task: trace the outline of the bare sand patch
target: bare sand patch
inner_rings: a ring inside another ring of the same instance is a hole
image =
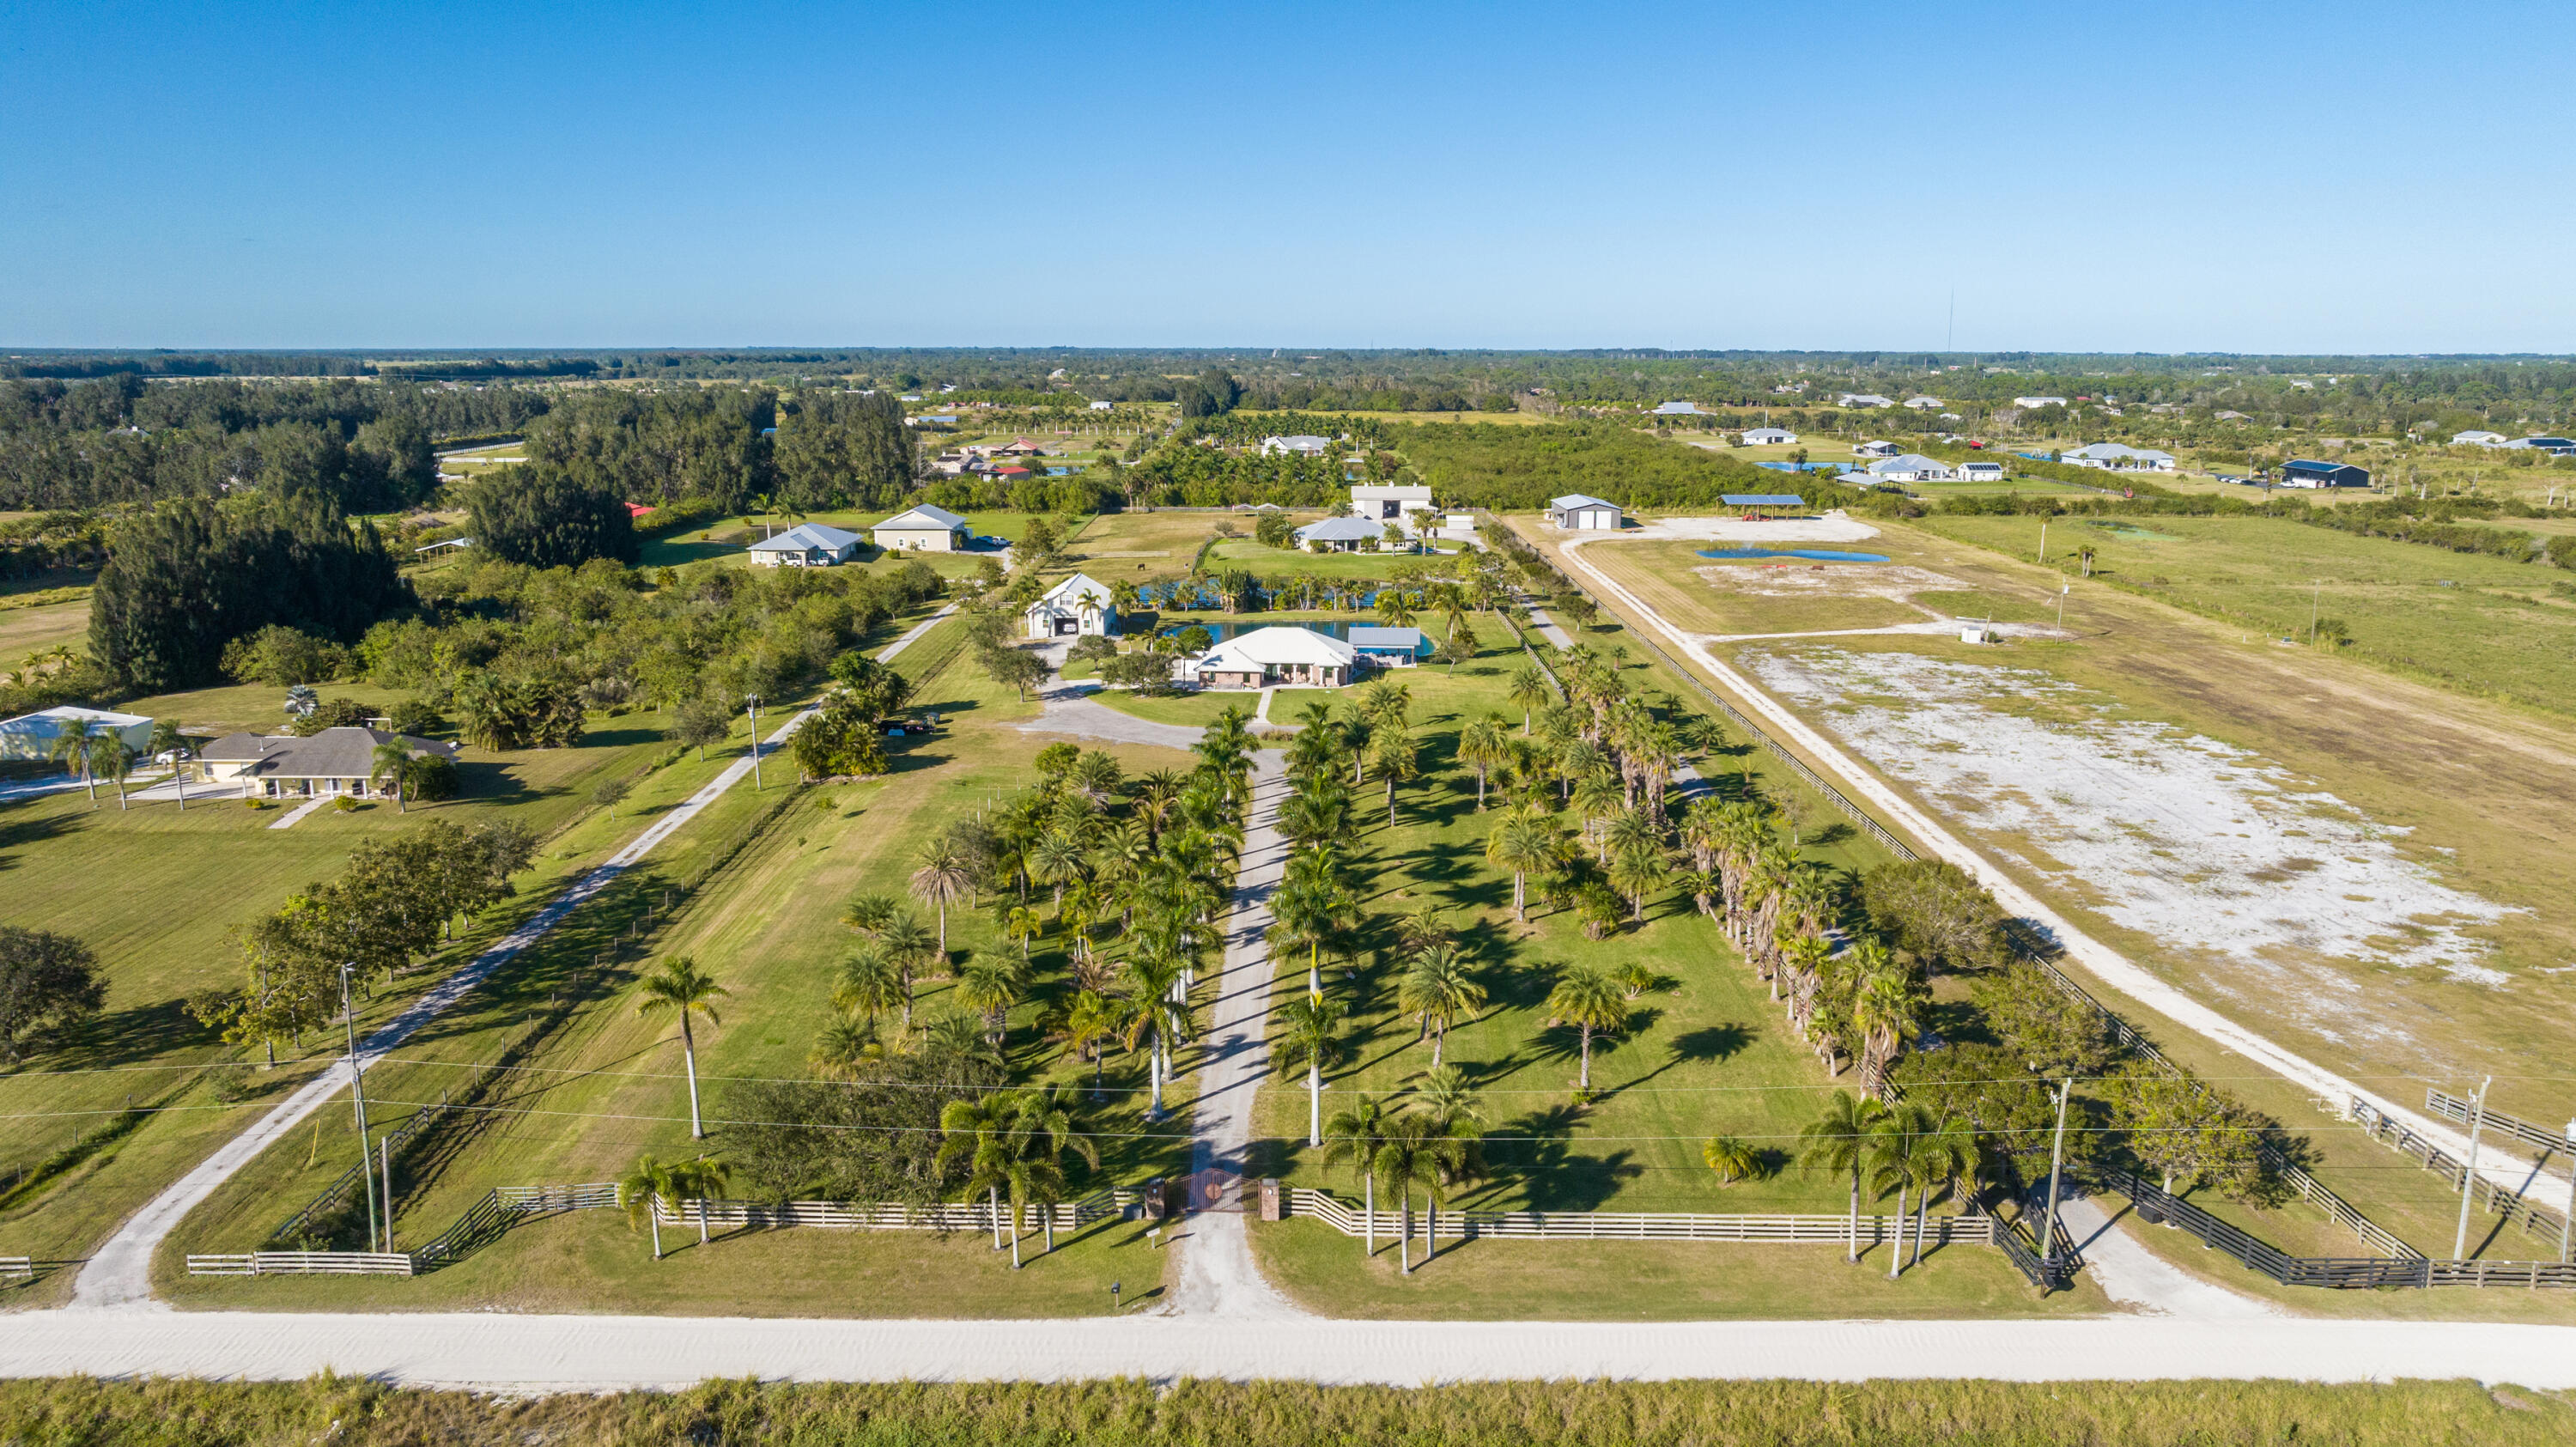
[[[1767,543],[1862,541],[1880,535],[1877,528],[1853,519],[1838,510],[1817,517],[1747,521],[1740,517],[1688,517],[1659,519],[1634,530],[1613,534],[1568,534],[1573,541],[1669,539]]]
[[[2032,670],[1809,645],[1747,654],[1743,661],[1768,687],[1817,711],[1823,723],[1881,769],[1915,787],[2030,872],[2089,902],[2112,922],[2208,964],[2212,987],[2286,1009],[2325,1038],[2408,1038],[2404,1029],[2362,1009],[2367,975],[2376,968],[2435,969],[2454,981],[2501,987],[2508,977],[2486,962],[2492,947],[2471,931],[2518,911],[2451,887],[2395,846],[2406,831],[2378,824],[2358,809],[2252,752],[2169,724],[2121,719],[2110,697]]]
[[[1722,590],[1761,597],[1874,597],[1918,607],[1929,616],[1945,616],[1911,601],[1917,592],[1969,590],[1969,583],[1911,565],[1842,564],[1824,565],[1780,565],[1740,563],[1694,567],[1692,573]]]

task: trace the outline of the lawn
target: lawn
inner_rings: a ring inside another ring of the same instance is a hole
[[[832,1014],[833,969],[856,941],[837,919],[850,895],[871,888],[901,893],[914,850],[943,822],[1024,784],[1045,738],[1008,727],[1035,714],[960,657],[924,683],[915,700],[948,720],[941,733],[897,746],[894,773],[874,783],[812,788],[618,968],[580,980],[598,932],[569,931],[513,966],[435,1041],[417,1042],[374,1078],[391,1113],[470,1080],[530,1013],[563,995],[576,1003],[513,1068],[499,1109],[470,1130],[446,1131],[412,1171],[398,1167],[398,1239],[425,1239],[494,1185],[615,1179],[642,1152],[688,1156],[687,1088],[669,1022],[637,1019],[629,984],[648,961],[687,953],[726,985],[722,1024],[699,1029],[699,1069],[708,1117],[720,1123],[730,1080],[808,1074],[807,1053]],[[925,1311],[918,1298],[888,1295],[887,1284],[933,1238],[804,1232],[749,1233],[719,1244],[703,1269],[653,1273],[622,1225],[584,1225],[579,1243],[550,1247],[547,1304],[569,1310],[711,1310],[723,1282],[794,1271],[812,1279],[777,1298],[775,1310],[893,1316]],[[184,1226],[161,1263],[164,1288],[183,1301],[234,1301],[241,1284],[182,1278],[169,1270],[185,1250],[243,1250],[321,1184],[352,1148],[344,1115],[326,1110],[314,1127],[320,1155],[303,1139],[265,1155]],[[1131,1184],[1178,1169],[1187,1112],[1150,1127],[1142,1123],[1141,1059],[1112,1058],[1106,1099],[1089,1126],[1112,1134],[1096,1184]],[[1107,1279],[1039,1271],[976,1286],[992,1267],[967,1244],[937,1248],[955,1256],[963,1310],[999,1315],[1080,1312]],[[1090,1078],[1037,1035],[1036,1022],[1066,985],[1066,960],[1052,940],[1039,941],[1037,993],[1013,1014],[1010,1047],[1022,1079]],[[527,1299],[517,1272],[477,1259],[393,1290],[412,1305],[518,1305]],[[997,916],[1008,900],[949,910],[947,936],[958,957],[1005,948]],[[730,837],[759,807],[748,789],[738,790],[683,836],[702,841]],[[323,1306],[367,1287],[332,1283],[248,1299]],[[1112,748],[1130,772],[1187,762],[1169,750]],[[1063,1263],[1102,1262],[1133,1233],[1124,1230],[1068,1251]],[[925,981],[920,1008],[931,1015],[951,1008],[948,980]],[[1149,1265],[1099,1265],[1134,1286],[1155,1276]],[[655,872],[669,878],[687,867],[681,854]],[[1185,1073],[1170,1098],[1185,1107],[1190,1083]]]
[[[26,656],[64,643],[85,654],[90,604],[84,600],[0,609],[0,668],[13,668]]]

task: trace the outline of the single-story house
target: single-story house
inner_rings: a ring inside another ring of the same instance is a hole
[[[1110,587],[1078,572],[1054,585],[1024,611],[1028,638],[1037,639],[1090,635],[1117,636],[1119,623]]]
[[[1263,438],[1260,448],[1262,454],[1293,454],[1309,456],[1322,456],[1330,445],[1330,439],[1312,435],[1274,436]]]
[[[1967,482],[1994,482],[2004,480],[2006,468],[1999,462],[1980,460],[1971,460],[1958,465],[1954,470],[1958,481]]]
[[[1840,394],[1837,399],[1837,405],[1846,407],[1863,408],[1888,408],[1897,405],[1893,399],[1877,394]]]
[[[1797,434],[1786,429],[1771,427],[1763,427],[1748,430],[1741,434],[1744,445],[1752,446],[1783,445],[1795,445],[1799,440]]]
[[[1872,461],[1864,470],[1878,480],[1893,482],[1936,482],[1952,480],[1954,473],[1946,464],[1921,454],[1904,453],[1897,456]]]
[[[1021,436],[1011,442],[991,449],[995,456],[1032,456],[1041,455],[1044,450],[1043,445]]]
[[[1618,530],[1622,524],[1622,510],[1617,504],[1588,495],[1571,494],[1557,497],[1552,500],[1547,512],[1548,519],[1558,527],[1573,530]]]
[[[2175,470],[2175,459],[2171,454],[2156,450],[2135,448],[2119,443],[2104,442],[2061,452],[2059,460],[2069,465],[2120,470],[2137,470],[2171,472]]]
[[[1351,683],[1358,665],[1357,650],[1349,643],[1320,632],[1292,626],[1272,626],[1253,630],[1220,642],[1196,658],[1184,659],[1176,668],[1176,677],[1209,688],[1256,688],[1283,683],[1336,687]]]
[[[1088,410],[1097,411],[1108,411],[1113,409],[1114,403],[1107,400],[1091,400],[1088,404]]]
[[[1669,401],[1654,408],[1651,415],[1706,415],[1691,401]]]
[[[154,721],[151,717],[65,705],[52,707],[0,721],[0,759],[48,760],[57,741],[79,723],[86,723],[91,737],[115,732],[139,760],[150,747]]]
[[[2450,445],[2469,445],[2485,447],[2497,447],[2508,441],[2502,434],[2486,430],[2469,430],[2454,434],[2450,439]]]
[[[398,740],[416,757],[428,753],[453,760],[458,746],[364,727],[344,726],[324,729],[308,737],[233,733],[202,748],[195,771],[200,779],[213,783],[239,782],[243,797],[391,795],[392,783],[370,784],[378,746]]]
[[[922,504],[878,523],[871,530],[875,545],[885,550],[944,551],[962,551],[969,545],[972,536],[963,517],[934,505]]]
[[[2067,406],[2068,399],[2061,396],[2021,396],[2013,399],[2013,406],[2020,408],[2039,408],[2052,405],[2059,406]]]
[[[819,523],[805,523],[749,546],[750,561],[759,566],[817,567],[838,565],[851,560],[855,555],[861,540],[857,534]]]
[[[2576,454],[2576,440],[2557,436],[2530,436],[2503,443],[2502,448],[2509,450],[2538,450],[2561,456]]]
[[[1410,667],[1432,657],[1437,649],[1425,631],[1415,627],[1354,626],[1349,630],[1349,640],[1360,662],[1378,667]]]
[[[1410,528],[1407,514],[1434,511],[1431,488],[1426,485],[1386,485],[1356,484],[1351,487],[1351,506],[1354,516],[1404,523]]]
[[[1897,444],[1882,440],[1871,440],[1854,446],[1851,452],[1856,456],[1876,458],[1893,457],[1903,450]]]
[[[1940,399],[1926,395],[1919,395],[1905,400],[1902,405],[1910,409],[1921,410],[1932,410],[1940,408],[1943,404]]]
[[[2353,465],[2323,461],[2294,459],[2283,463],[2279,486],[2295,488],[2365,487],[2371,484],[2371,474],[2365,469]]]
[[[1365,543],[1383,539],[1385,523],[1369,518],[1342,518],[1325,519],[1296,529],[1294,534],[1298,546],[1303,550],[1322,552],[1361,552]]]

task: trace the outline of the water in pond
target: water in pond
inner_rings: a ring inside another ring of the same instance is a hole
[[[1759,547],[1737,547],[1702,550],[1697,555],[1705,558],[1720,559],[1792,558],[1815,561],[1883,563],[1889,561],[1888,556],[1871,553],[1815,549],[1778,550]]]
[[[1209,620],[1193,624],[1177,624],[1164,627],[1157,631],[1164,635],[1175,634],[1190,626],[1203,627],[1218,642],[1266,627],[1298,627],[1347,641],[1353,623],[1344,621],[1270,620],[1252,618],[1239,620]],[[1376,626],[1373,619],[1358,620],[1358,626]]]

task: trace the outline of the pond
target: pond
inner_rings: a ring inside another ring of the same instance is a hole
[[[1731,560],[1765,558],[1792,558],[1816,561],[1883,563],[1889,561],[1889,556],[1871,553],[1815,549],[1778,550],[1759,547],[1739,547],[1702,550],[1697,555],[1706,558]]]
[[[1312,620],[1264,620],[1257,617],[1235,620],[1211,620],[1189,624],[1176,624],[1158,629],[1159,635],[1170,636],[1194,626],[1206,629],[1214,640],[1221,642],[1233,637],[1268,627],[1298,627],[1347,641],[1353,622]],[[1358,620],[1358,626],[1378,626],[1372,619]]]

